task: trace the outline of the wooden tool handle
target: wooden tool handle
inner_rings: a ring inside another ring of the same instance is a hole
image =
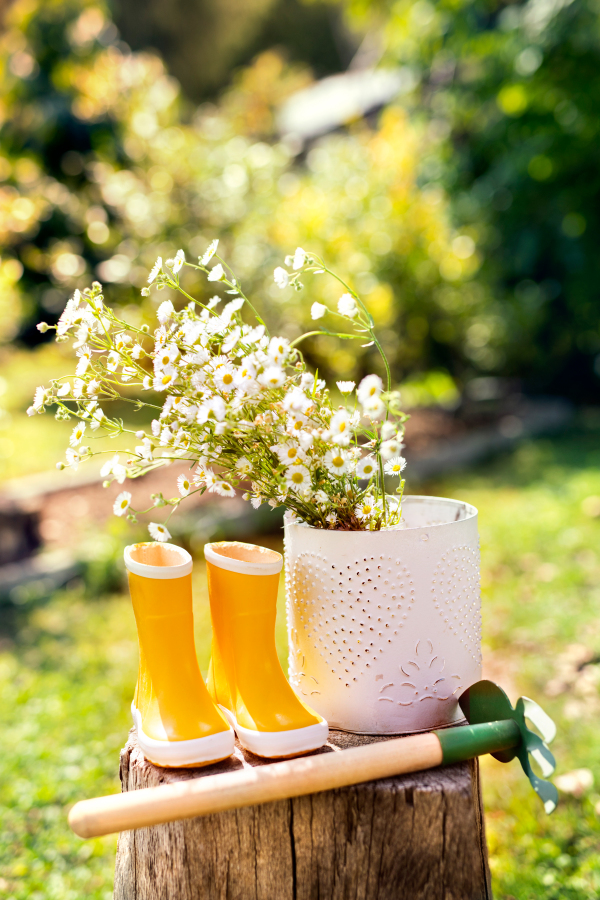
[[[87,838],[164,823],[170,821],[215,813],[230,809],[274,801],[434,767],[442,763],[442,751],[439,739],[435,734],[430,733],[376,743],[356,748],[295,759],[266,766],[199,778],[187,781],[77,802],[69,813],[69,825],[78,836]]]

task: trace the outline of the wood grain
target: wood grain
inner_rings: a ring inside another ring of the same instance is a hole
[[[115,900],[490,900],[491,895],[477,761],[347,787],[321,793],[120,833],[115,878]],[[266,763],[237,747],[234,757],[209,768],[170,770],[146,762],[132,735],[121,754],[121,778],[124,792]],[[380,739],[332,731],[326,753]]]

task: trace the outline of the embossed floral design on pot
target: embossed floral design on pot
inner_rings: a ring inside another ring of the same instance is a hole
[[[456,673],[451,674],[446,671],[446,659],[435,652],[431,640],[416,642],[414,657],[399,666],[400,678],[396,683],[388,682],[379,689],[379,702],[391,702],[403,706],[410,706],[415,703],[430,700],[445,702],[462,690],[463,686],[461,676]]]
[[[407,733],[441,726],[462,719],[456,698],[459,691],[480,678],[477,512],[474,508],[462,502],[429,497],[406,497],[402,506],[407,528],[380,532],[345,532],[320,530],[286,519],[285,532],[286,586],[290,652],[289,663],[290,681],[301,696],[328,720],[331,726],[361,733]]]

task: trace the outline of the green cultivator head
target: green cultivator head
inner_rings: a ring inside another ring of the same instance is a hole
[[[491,751],[493,756],[501,762],[509,762],[516,756],[535,791],[541,798],[547,813],[553,812],[558,802],[558,792],[554,785],[543,779],[550,776],[555,768],[555,760],[547,745],[555,738],[556,730],[554,723],[538,704],[526,697],[519,698],[514,709],[503,690],[493,682],[482,680],[469,687],[460,697],[459,704],[470,725],[462,728],[435,731],[442,745],[444,763],[464,759],[466,746],[480,745],[482,752],[495,743],[496,749]],[[538,777],[532,769],[529,757],[530,753],[545,778]],[[526,718],[539,732],[541,737],[527,727]]]

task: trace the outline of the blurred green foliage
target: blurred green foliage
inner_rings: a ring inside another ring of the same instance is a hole
[[[578,797],[562,793],[558,810],[548,818],[517,764],[503,765],[490,758],[483,761],[483,784],[494,893],[499,900],[593,900],[600,894],[600,746],[599,733],[600,711],[600,462],[597,420],[594,430],[582,430],[560,441],[524,444],[511,457],[430,487],[431,492],[472,502],[479,508],[481,533],[484,654],[486,673],[504,686],[513,700],[523,692],[538,700],[559,725],[553,749],[558,761],[557,776],[581,767],[590,769],[596,781]],[[18,611],[13,621],[4,615],[0,649],[0,864],[0,895],[20,900],[108,899],[111,895],[116,841],[112,838],[83,843],[71,834],[66,823],[67,807],[80,798],[118,790],[118,751],[126,739],[137,661],[134,619],[128,598],[120,594],[93,600],[76,585],[35,610]],[[206,671],[210,650],[210,616],[203,563],[196,562],[194,580],[196,644],[202,670]],[[280,657],[285,665],[286,645],[283,584],[276,636]]]
[[[600,172],[597,150],[600,126],[597,111],[600,100],[600,7],[597,0],[503,2],[499,0],[440,0],[434,3],[423,0],[342,0],[356,23],[383,31],[384,61],[408,67],[416,84],[411,103],[414,114],[425,116],[432,139],[442,139],[440,150],[421,170],[421,179],[443,185],[451,195],[454,219],[478,243],[483,261],[481,276],[494,289],[484,316],[472,326],[471,356],[480,369],[524,376],[535,388],[570,394],[576,399],[597,398],[600,372],[599,215]]]

